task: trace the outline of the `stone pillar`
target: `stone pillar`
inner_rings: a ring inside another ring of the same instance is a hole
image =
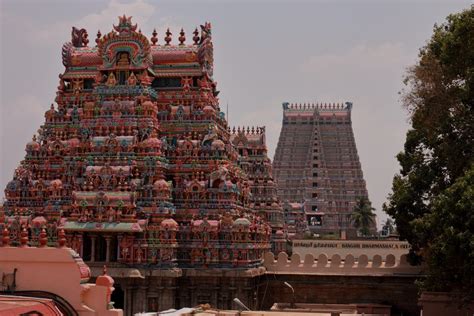
[[[126,292],[125,299],[126,304],[125,307],[125,315],[133,315],[137,313],[145,312],[147,308],[147,288],[149,287],[137,284],[134,284],[128,287]],[[138,280],[133,280],[136,281]]]
[[[110,261],[110,253],[111,249],[110,248],[111,240],[111,236],[105,236],[106,246],[106,260],[105,258],[106,263],[109,263]]]
[[[195,290],[197,290],[196,284],[195,286],[194,281],[193,279],[190,279],[190,283],[191,283],[189,287],[189,291],[190,295],[189,298],[190,306],[197,306],[197,292],[199,292]]]
[[[162,285],[159,292],[160,298],[161,307],[160,305],[161,310],[176,308],[175,304],[176,300],[175,295],[177,294],[176,291],[177,287],[176,289],[175,279],[173,278],[165,279],[163,278],[161,279]]]
[[[148,287],[143,285],[140,285],[138,289],[138,299],[137,306],[138,310],[135,311],[138,312],[147,312],[147,302],[148,300],[147,295],[147,291]]]
[[[123,236],[122,234],[118,234],[117,236],[116,234],[117,242],[117,262],[123,261],[122,260],[121,256],[122,257],[120,245],[122,240]]]
[[[133,293],[131,290],[129,285],[125,285],[123,289],[124,289],[124,314],[127,315],[132,315],[132,300],[131,296]]]
[[[219,297],[222,293],[222,292],[219,286],[219,283],[216,284],[216,282],[214,279],[213,282],[211,293],[211,306],[219,306]]]
[[[96,236],[90,236],[91,240],[91,258],[90,262],[95,262],[95,248]]]

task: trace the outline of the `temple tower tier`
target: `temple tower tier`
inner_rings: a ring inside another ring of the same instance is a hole
[[[344,232],[349,236],[356,236],[357,230],[349,219],[358,198],[368,198],[368,194],[357,152],[352,126],[351,115],[352,103],[338,104],[292,104],[285,102],[283,106],[283,115],[282,126],[273,163],[274,174],[277,185],[278,196],[284,204],[286,218],[291,221],[286,223],[291,227],[297,227],[300,216],[296,216],[296,210],[300,208],[304,211],[304,223],[312,233],[321,234],[334,234],[338,235]]]

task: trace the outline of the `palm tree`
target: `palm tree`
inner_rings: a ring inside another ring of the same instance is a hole
[[[357,203],[349,217],[355,228],[357,228],[362,236],[368,236],[370,233],[370,227],[375,224],[375,215],[373,212],[375,209],[371,206],[371,202],[365,197],[362,197],[357,200]]]

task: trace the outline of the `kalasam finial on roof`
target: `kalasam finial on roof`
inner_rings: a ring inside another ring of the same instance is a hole
[[[169,29],[170,28],[168,28],[165,34],[166,34],[166,35],[165,39],[164,37],[166,44],[164,45],[169,46],[172,39],[171,34],[172,36],[172,34]]]

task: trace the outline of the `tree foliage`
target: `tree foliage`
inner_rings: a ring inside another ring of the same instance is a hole
[[[394,225],[394,221],[390,218],[387,218],[383,226],[383,229],[386,230],[387,234],[389,234],[389,235],[396,232],[396,229]]]
[[[474,163],[464,176],[458,178],[454,184],[436,198],[432,206],[432,212],[426,214],[413,222],[414,230],[418,236],[432,236],[425,250],[424,256],[429,268],[430,276],[423,285],[426,289],[438,291],[455,291],[472,297],[474,286]]]
[[[410,259],[413,263],[426,262],[428,275],[424,285],[425,289],[441,291],[467,290],[467,295],[473,297],[474,215],[473,201],[474,135],[474,5],[460,13],[448,16],[445,23],[434,27],[432,38],[420,51],[418,63],[409,69],[405,81],[406,88],[402,93],[402,100],[410,114],[411,128],[407,133],[403,152],[397,155],[401,168],[400,173],[395,175],[389,201],[384,206],[385,211],[394,218],[401,238],[408,240],[411,245]]]

